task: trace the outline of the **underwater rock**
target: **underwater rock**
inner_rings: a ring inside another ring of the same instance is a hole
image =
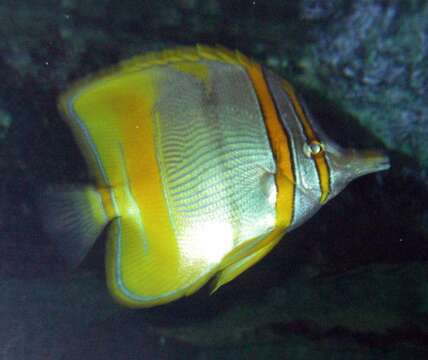
[[[300,61],[302,68],[301,81],[308,86],[313,87],[331,99],[345,111],[351,114],[390,148],[415,159],[426,169],[428,165],[428,152],[426,147],[428,135],[428,66],[427,60],[428,54],[428,3],[419,1],[359,1],[350,3],[341,1],[320,1],[308,0],[301,3],[302,18],[307,19],[313,41],[306,47],[306,53]]]

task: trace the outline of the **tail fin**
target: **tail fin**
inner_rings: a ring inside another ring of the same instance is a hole
[[[87,254],[94,244],[109,220],[104,210],[100,194],[93,186],[59,186],[47,190],[41,196],[40,201],[40,205],[43,224],[44,229],[53,242],[59,254],[70,268],[76,268]]]

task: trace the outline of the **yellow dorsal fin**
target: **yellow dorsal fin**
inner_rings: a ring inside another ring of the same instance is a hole
[[[94,80],[109,76],[126,72],[130,72],[137,71],[155,66],[167,65],[185,61],[192,62],[203,60],[208,60],[240,65],[246,68],[256,65],[256,63],[248,57],[238,51],[232,51],[219,45],[213,46],[198,45],[194,46],[183,46],[172,49],[158,51],[154,51],[132,57],[108,68],[87,76],[74,83],[66,92],[61,95],[58,104],[62,113],[66,113],[66,100],[77,91]]]
[[[150,52],[146,54],[136,56],[130,59],[119,63],[119,69],[126,72],[139,70],[158,65],[166,65],[186,61],[195,62],[201,60],[206,60],[217,61],[234,64],[238,64],[243,66],[247,66],[253,63],[249,58],[237,51],[232,51],[223,47],[218,45],[214,47],[201,45],[195,45],[197,46],[181,47],[160,51]]]

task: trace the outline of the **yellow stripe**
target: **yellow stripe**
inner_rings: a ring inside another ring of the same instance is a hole
[[[321,142],[316,135],[311,124],[307,118],[298,100],[294,90],[291,84],[287,81],[283,79],[283,86],[288,95],[292,102],[294,108],[302,125],[305,135],[309,143],[314,142]],[[328,198],[330,191],[330,174],[328,164],[323,150],[318,154],[313,156],[316,166],[319,178],[320,185],[321,191],[320,203],[323,204]]]
[[[293,219],[294,207],[295,176],[293,166],[293,160],[291,152],[290,142],[279,118],[278,114],[263,73],[261,66],[238,52],[236,52],[234,62],[244,67],[248,74],[258,97],[274,155],[276,160],[277,170],[275,177],[277,188],[276,215],[276,226],[268,235],[260,240],[256,239],[252,239],[244,243],[237,247],[223,259],[220,268],[223,269],[251,254],[256,252],[271,243],[276,244],[282,237],[287,227],[291,225]]]
[[[108,182],[106,187],[101,175],[96,178],[111,218],[120,217],[120,233],[115,229],[109,237],[107,256],[107,280],[113,295],[121,302],[129,306],[150,305],[168,301],[179,296],[174,291],[184,285],[183,269],[180,265],[180,256],[162,188],[162,183],[155,153],[153,107],[158,95],[159,74],[148,71],[114,75],[107,79],[102,79],[87,87],[82,94],[77,93],[74,110],[78,117],[83,120],[97,151],[98,162],[102,164],[102,171]],[[126,292],[154,300],[148,301],[139,301],[130,299]],[[84,153],[87,159],[90,158],[89,147]],[[163,294],[171,294],[158,300]],[[120,252],[120,257],[117,256],[117,248]],[[122,158],[126,155],[126,163]]]
[[[248,73],[258,97],[263,113],[273,152],[275,156],[278,170],[275,176],[278,192],[276,206],[276,228],[251,250],[257,251],[268,243],[281,238],[286,228],[291,225],[294,209],[294,198],[295,176],[293,168],[290,143],[280,121],[272,98],[265,80],[261,66],[239,52],[226,49],[218,46],[212,47],[198,45],[194,47],[184,47],[174,50],[170,50],[137,56],[120,64],[121,71],[130,72],[157,65],[179,63],[185,61],[195,62],[201,60],[219,61],[242,66]],[[242,250],[239,246],[231,254],[227,256],[222,266],[232,259],[236,261],[235,255]]]
[[[294,202],[294,196],[295,176],[293,171],[291,149],[288,139],[283,129],[267,85],[260,65],[253,63],[245,67],[249,75],[260,102],[272,148],[275,157],[278,170],[275,176],[278,192],[276,206],[276,221],[277,229],[282,231],[290,225],[292,221]]]
[[[144,229],[144,234],[139,231],[128,231],[127,237],[122,246],[122,263],[123,279],[127,287],[135,293],[153,297],[175,290],[180,284],[180,278],[178,272],[179,254],[164,195],[162,182],[156,156],[155,134],[153,113],[152,109],[158,96],[157,92],[158,74],[147,72],[141,72],[133,75],[115,94],[122,97],[120,101],[116,99],[115,103],[121,107],[121,117],[117,120],[120,125],[119,131],[125,157],[128,176],[128,185],[134,199],[137,199],[139,211],[138,218]],[[133,208],[129,205],[130,199],[123,198],[119,201],[124,212]],[[147,276],[151,273],[157,275]],[[125,219],[124,228],[127,224]],[[146,243],[145,249],[143,239]],[[136,214],[129,214],[131,217]]]

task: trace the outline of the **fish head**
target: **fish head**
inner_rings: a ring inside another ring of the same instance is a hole
[[[326,203],[338,194],[353,180],[364,175],[388,169],[390,166],[388,157],[381,151],[364,151],[343,148],[334,141],[324,132],[319,124],[309,111],[303,99],[296,96],[293,103],[290,99],[282,114],[282,122],[290,134],[293,157],[295,190],[294,195],[294,216],[291,228],[295,228],[303,223],[313,215]]]
[[[301,158],[304,159],[300,170],[301,186],[300,190],[322,205],[332,199],[337,195],[353,180],[365,175],[389,169],[390,165],[389,158],[383,151],[371,150],[361,150],[346,148],[342,147],[329,137],[323,130],[319,124],[309,111],[304,101],[300,99],[309,123],[313,132],[315,139],[303,138],[301,149],[302,154]],[[316,172],[310,172],[309,167],[316,169]],[[307,175],[316,173],[316,177]]]

